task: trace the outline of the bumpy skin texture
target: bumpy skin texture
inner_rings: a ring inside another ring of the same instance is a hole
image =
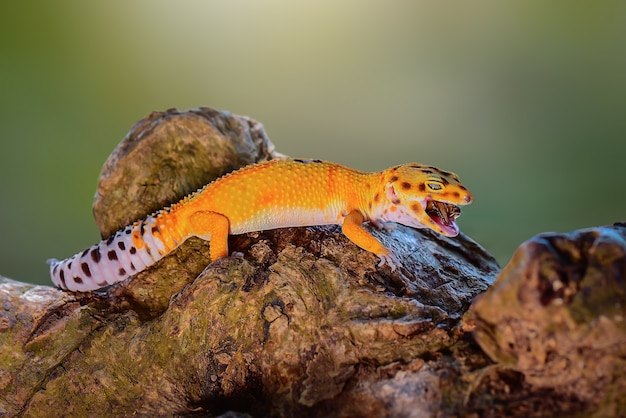
[[[220,178],[168,208],[126,227],[109,238],[64,261],[49,260],[52,281],[59,288],[72,291],[91,291],[119,282],[143,270],[165,256],[192,235],[211,241],[210,254],[212,260],[228,256],[228,235],[279,228],[315,225],[340,224],[344,234],[358,246],[379,256],[382,264],[387,263],[394,269],[398,263],[390,252],[361,225],[368,221],[381,228],[390,221],[417,228],[428,228],[447,236],[456,236],[459,232],[455,219],[460,213],[458,206],[472,203],[472,195],[460,182],[456,175],[433,167],[415,163],[406,164],[375,173],[365,173],[336,164],[317,160],[297,160],[275,160],[248,166]]]

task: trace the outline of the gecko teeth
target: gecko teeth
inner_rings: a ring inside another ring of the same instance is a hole
[[[427,203],[426,213],[435,220],[440,220],[444,225],[449,226],[454,222],[456,218],[460,215],[461,211],[459,207],[455,205],[437,201],[429,200]]]

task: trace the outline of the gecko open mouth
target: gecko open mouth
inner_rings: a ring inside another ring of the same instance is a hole
[[[445,227],[452,227],[456,230],[455,219],[460,215],[461,211],[459,207],[455,205],[447,203],[432,200],[428,200],[426,208],[426,213],[438,224]]]

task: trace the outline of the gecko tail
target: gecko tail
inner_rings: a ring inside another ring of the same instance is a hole
[[[50,274],[52,281],[58,289],[81,292],[92,291],[123,281],[150,266],[167,254],[161,240],[153,235],[151,228],[155,221],[153,217],[149,216],[145,220],[137,222],[117,232],[106,240],[104,240],[69,258],[61,261],[53,258],[46,261],[50,267]]]

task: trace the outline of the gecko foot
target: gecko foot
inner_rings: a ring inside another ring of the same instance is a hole
[[[381,260],[378,265],[378,267],[381,267],[386,264],[390,267],[392,271],[395,271],[400,265],[399,261],[392,254],[386,255],[382,254],[384,255],[377,255],[379,256]]]
[[[395,222],[385,222],[374,220],[370,220],[370,223],[376,227],[378,229],[390,232],[396,231],[397,225]]]

